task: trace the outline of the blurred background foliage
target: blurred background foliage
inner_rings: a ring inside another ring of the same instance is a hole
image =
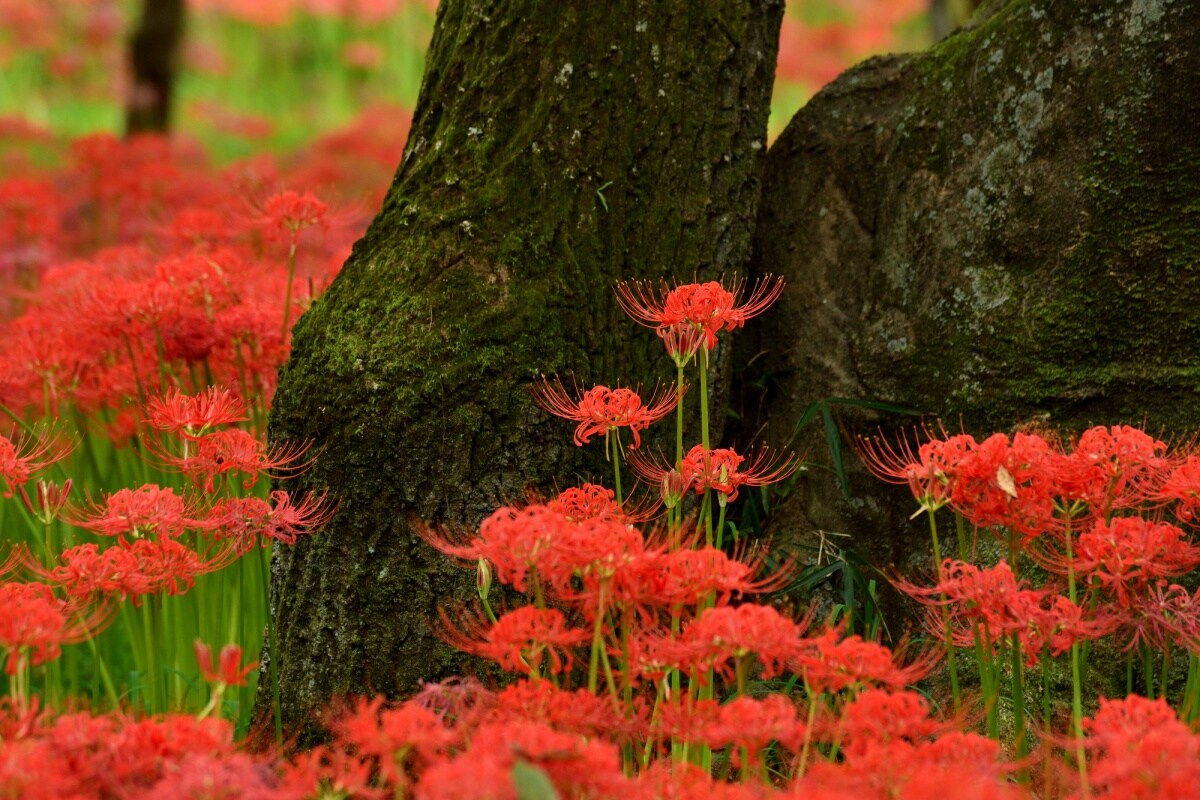
[[[419,90],[425,51],[436,15],[436,0],[186,0],[186,27],[179,52],[172,127],[175,132],[198,140],[221,162],[260,152],[291,152],[327,132],[350,124],[361,115],[412,109]],[[131,87],[129,45],[148,0],[0,0],[0,115],[70,138],[97,131],[121,132],[127,104],[138,101]],[[782,33],[771,128],[772,137],[813,93],[850,65],[873,54],[920,48],[932,41],[935,26],[966,13],[967,0],[789,0]]]

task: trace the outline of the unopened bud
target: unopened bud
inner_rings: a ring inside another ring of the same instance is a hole
[[[477,591],[478,595],[483,602],[487,603],[492,583],[492,574],[490,566],[486,560],[482,557],[478,559],[477,570]]]
[[[687,489],[687,483],[680,471],[672,469],[663,476],[661,483],[661,494],[665,508],[671,509],[678,505]]]
[[[36,484],[35,499],[30,497],[26,490],[24,484],[18,487],[23,503],[33,516],[44,524],[49,525],[56,519],[65,506],[72,487],[72,479],[67,479],[62,485],[49,481],[39,480]]]

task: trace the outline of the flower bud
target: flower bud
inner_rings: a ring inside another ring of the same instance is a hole
[[[477,571],[477,592],[482,602],[487,603],[492,583],[492,575],[491,568],[485,558],[478,558]]]
[[[672,469],[664,474],[661,483],[661,494],[665,508],[671,509],[678,505],[689,485],[680,471]]]

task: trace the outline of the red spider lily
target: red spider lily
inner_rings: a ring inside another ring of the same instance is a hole
[[[916,446],[916,452],[912,444],[903,435],[895,445],[879,436],[858,439],[857,445],[860,455],[868,469],[877,477],[889,483],[907,485],[923,511],[933,511],[949,503],[960,463],[979,446],[974,438],[965,433],[941,439],[935,438]]]
[[[1168,523],[1157,523],[1138,517],[1117,517],[1107,524],[1099,520],[1088,530],[1079,536],[1073,565],[1078,575],[1087,576],[1088,582],[1113,597],[1119,605],[1127,605],[1132,594],[1138,594],[1156,580],[1184,575],[1200,564],[1200,549],[1190,543],[1181,529]]]
[[[553,547],[546,552],[539,566],[539,573],[556,594],[576,607],[589,622],[614,607],[635,610],[642,615],[649,618],[660,605],[656,578],[660,558],[665,548],[660,540],[650,541],[638,528],[613,520],[593,519],[570,525],[561,530]]]
[[[860,757],[873,748],[884,748],[897,741],[915,743],[933,738],[936,734],[951,731],[951,725],[930,718],[930,707],[924,697],[914,692],[901,689],[890,691],[877,688],[866,688],[843,707],[841,717],[834,723],[843,742],[848,757]]]
[[[716,607],[702,611],[684,630],[676,642],[662,641],[660,653],[668,662],[691,671],[702,681],[707,670],[714,670],[728,681],[734,679],[734,661],[753,656],[762,668],[761,674],[764,679],[769,679],[781,673],[797,652],[803,627],[771,607],[754,604],[745,604],[735,607]]]
[[[564,532],[574,525],[561,514],[543,505],[532,505],[522,509],[507,507],[500,508],[481,523],[478,535],[465,542],[451,531],[418,524],[414,528],[426,542],[442,553],[474,567],[480,558],[486,559],[493,567],[497,579],[521,592],[527,592],[530,573],[537,574],[548,553]]]
[[[255,220],[256,227],[269,238],[290,238],[293,242],[300,231],[309,227],[326,226],[327,205],[310,192],[299,193],[291,190],[286,190],[268,198],[263,205],[261,213]]]
[[[1195,795],[1195,788],[1200,782],[1200,737],[1181,721],[1163,699],[1150,700],[1134,695],[1122,700],[1101,699],[1099,709],[1093,718],[1084,720],[1083,725],[1088,734],[1083,744],[1094,754],[1087,767],[1091,797],[1138,800],[1188,798]]]
[[[468,747],[451,760],[437,761],[418,778],[414,795],[431,800],[450,800],[467,797],[517,798],[518,794],[513,780],[514,766],[519,762],[535,767],[544,774],[559,797],[624,797],[630,792],[633,782],[622,774],[618,748],[608,742],[585,739],[577,735],[556,731],[547,726],[522,720],[508,720],[497,723],[485,723],[476,730]],[[471,785],[481,791],[464,790],[463,776],[470,774]]]
[[[950,492],[951,506],[978,527],[1002,526],[1020,537],[1015,543],[1019,548],[1043,533],[1061,526],[1055,515],[1056,468],[1061,456],[1041,436],[1028,433],[1018,433],[1010,440],[1006,434],[995,434],[967,451],[958,459]]]
[[[217,662],[214,666],[212,649],[198,638],[194,642],[194,652],[203,681],[224,686],[246,686],[248,675],[258,666],[258,662],[252,662],[246,665],[242,664],[243,652],[241,646],[236,644],[226,644],[220,652]]]
[[[23,484],[18,488],[23,503],[32,515],[44,524],[48,525],[58,518],[66,507],[73,483],[71,479],[67,479],[62,485],[49,481],[39,480],[36,485],[35,499],[31,499]]]
[[[271,491],[270,500],[252,497],[221,499],[202,523],[216,540],[231,540],[237,554],[243,554],[258,545],[266,546],[270,540],[290,545],[295,543],[299,536],[310,534],[324,526],[333,516],[337,506],[327,500],[327,495],[307,491],[296,503],[288,492],[281,490]]]
[[[194,440],[194,449],[183,456],[174,456],[152,445],[147,446],[166,466],[176,469],[191,478],[196,486],[202,486],[210,495],[216,491],[216,482],[219,477],[232,472],[239,472],[247,476],[243,481],[243,488],[250,489],[262,474],[268,474],[274,477],[290,477],[305,471],[312,463],[303,459],[309,448],[308,443],[286,443],[269,450],[263,442],[251,433],[237,428],[212,431]]]
[[[703,329],[692,325],[675,325],[659,331],[659,335],[662,340],[668,355],[679,368],[683,368],[689,360],[693,358],[706,341],[706,335]]]
[[[1017,581],[1006,561],[989,568],[980,568],[968,563],[946,558],[942,563],[941,580],[933,587],[920,587],[898,580],[892,581],[899,590],[930,607],[943,606],[949,608],[955,629],[952,633],[956,646],[967,646],[971,643],[973,626],[980,624],[990,645],[994,644],[1013,634],[1021,633],[1029,629],[1034,611],[1040,607],[1042,592],[1024,588],[1024,584]],[[939,637],[944,636],[944,625],[940,612],[929,614],[927,625]]]
[[[247,420],[245,405],[242,399],[230,389],[212,386],[202,393],[190,396],[181,390],[175,389],[160,397],[152,398],[146,406],[146,421],[152,427],[194,440],[202,438],[211,429]]]
[[[65,457],[71,449],[70,444],[44,435],[32,437],[14,432],[7,436],[0,436],[0,477],[5,483],[4,498],[11,498],[18,487],[26,483],[33,475]]]
[[[585,483],[578,487],[572,487],[563,491],[555,498],[546,503],[547,507],[562,514],[569,521],[580,522],[591,519],[611,519],[626,523],[646,522],[653,518],[657,511],[657,504],[651,497],[637,504],[621,506],[616,503],[614,491],[598,484]]]
[[[9,675],[15,674],[24,660],[27,665],[36,666],[58,658],[63,644],[81,642],[95,635],[114,619],[116,608],[105,603],[89,607],[56,598],[50,586],[40,583],[7,583],[0,583],[0,608],[4,608],[4,614],[0,616],[0,647],[8,653],[5,670]]]
[[[398,786],[405,786],[409,780],[407,771],[430,763],[461,738],[449,729],[437,714],[412,702],[390,705],[381,696],[373,699],[360,698],[352,708],[335,716],[330,726],[340,745],[350,747],[360,758],[369,759],[384,780]]]
[[[718,493],[722,502],[735,501],[742,486],[763,486],[786,479],[800,467],[793,454],[781,456],[764,448],[746,458],[727,448],[707,450],[701,445],[696,445],[685,455],[678,471],[638,454],[629,454],[630,467],[647,482],[665,486],[664,495],[669,495],[682,485],[684,492],[690,486],[698,495],[711,488]]]
[[[494,698],[495,704],[487,718],[496,721],[504,719],[519,718],[551,726],[556,730],[575,733],[582,736],[594,737],[608,735],[632,734],[643,722],[635,718],[631,720],[615,710],[609,699],[583,689],[568,691],[554,687],[551,682],[543,680],[520,680],[499,691]]]
[[[784,286],[783,279],[769,276],[757,281],[744,303],[740,301],[746,287],[745,279],[735,277],[729,289],[716,281],[678,285],[671,289],[662,281],[657,291],[651,282],[619,282],[616,286],[616,295],[619,303],[629,316],[645,326],[655,328],[664,339],[670,329],[677,326],[692,326],[704,333],[706,350],[710,350],[716,345],[718,332],[723,328],[730,331],[743,326],[746,320],[763,312],[781,296]]]
[[[568,520],[578,522],[585,520],[599,518],[608,519],[621,517],[621,509],[615,499],[614,491],[598,484],[586,483],[579,487],[568,488],[547,504],[548,508],[561,514]]]
[[[200,527],[201,523],[196,518],[196,511],[185,499],[175,494],[172,489],[149,484],[133,489],[121,489],[108,495],[102,503],[95,505],[81,517],[68,521],[101,535],[119,537],[123,543],[153,534],[160,538],[177,537],[190,528]]]
[[[897,656],[888,648],[855,635],[844,637],[840,627],[829,627],[819,635],[803,638],[793,650],[790,667],[803,677],[810,690],[815,693],[840,691],[847,688],[866,686],[881,686],[897,690],[917,681],[930,672],[937,654],[931,651],[903,666],[897,664]]]
[[[1173,508],[1175,515],[1184,522],[1193,522],[1200,507],[1200,455],[1190,455],[1183,461],[1173,466],[1162,482],[1157,491],[1154,499],[1174,503]]]
[[[504,669],[537,677],[548,653],[548,669],[555,675],[570,669],[574,661],[570,650],[590,640],[591,635],[587,630],[569,628],[562,613],[556,609],[539,609],[532,606],[524,606],[501,616],[493,625],[477,613],[467,615],[455,622],[442,610],[442,638],[449,644],[463,651],[495,661]]]
[[[1167,585],[1160,580],[1140,594],[1135,595],[1127,605],[1111,603],[1098,605],[1095,615],[1111,624],[1106,632],[1115,631],[1114,639],[1125,642],[1122,649],[1127,652],[1146,646],[1163,651],[1172,643],[1192,651],[1200,642],[1200,600],[1178,584]]]
[[[715,717],[698,740],[707,742],[714,747],[731,747],[730,759],[744,769],[754,768],[758,763],[762,752],[772,742],[777,741],[793,749],[804,739],[805,725],[797,719],[796,707],[790,698],[781,694],[770,694],[762,698],[740,696],[718,707]],[[742,751],[746,754],[745,764],[741,764]]]
[[[710,598],[715,606],[727,606],[735,596],[770,593],[782,590],[791,580],[795,571],[795,562],[789,559],[775,566],[772,572],[761,577],[767,563],[768,552],[741,547],[732,555],[713,547],[683,547],[667,553],[659,560],[657,590],[663,608],[689,607]],[[808,625],[806,620],[801,627]]]
[[[1115,509],[1134,507],[1157,496],[1163,481],[1170,475],[1172,463],[1166,453],[1168,445],[1138,429],[1127,426],[1093,427],[1082,434],[1067,457],[1060,462],[1056,478],[1060,493],[1068,503],[1075,501],[1085,503],[1097,518],[1105,518]]]
[[[202,555],[172,539],[137,539],[130,543],[109,547],[101,552],[95,544],[88,543],[65,550],[59,558],[61,564],[45,573],[45,578],[61,587],[72,597],[87,598],[98,596],[130,597],[137,606],[143,596],[165,592],[171,595],[183,594],[194,585],[196,577],[228,565],[237,556],[233,548],[218,548],[208,554]]]
[[[1036,666],[1043,651],[1055,658],[1068,651],[1077,642],[1098,639],[1113,632],[1119,626],[1119,619],[1102,606],[1088,612],[1065,596],[1049,592],[1025,592],[1029,602],[1027,609],[1028,625],[1020,634],[1028,667]]]
[[[841,720],[829,723],[827,739],[837,743],[845,758],[834,761],[818,760],[793,787],[792,796],[824,800],[842,797],[899,797],[917,800],[940,798],[947,800],[1017,800],[1028,796],[1027,792],[1008,783],[1012,766],[1004,762],[999,743],[976,734],[958,732],[945,724],[929,719],[927,702],[914,692],[889,692],[867,689],[846,705]]]
[[[530,389],[535,404],[554,415],[578,422],[574,437],[576,445],[583,446],[595,435],[603,433],[606,437],[611,431],[625,427],[630,429],[634,439],[629,449],[640,447],[640,432],[672,411],[681,399],[682,393],[671,387],[665,390],[656,389],[647,403],[643,402],[638,392],[627,388],[611,389],[605,386],[596,386],[584,392],[578,400],[573,400],[557,377],[552,384],[547,378],[533,384]]]

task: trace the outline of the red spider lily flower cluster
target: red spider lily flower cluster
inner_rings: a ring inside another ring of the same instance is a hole
[[[649,458],[636,454],[629,454],[630,466],[651,485],[670,486],[665,492],[680,494],[690,489],[699,495],[710,489],[717,493],[721,502],[729,502],[737,499],[741,486],[763,486],[785,480],[800,467],[793,454],[781,455],[766,448],[759,449],[746,457],[729,448],[707,449],[698,444],[685,454],[678,470],[656,463]]]
[[[221,650],[216,663],[214,665],[212,649],[198,638],[194,643],[194,651],[202,679],[208,682],[225,686],[242,686],[246,684],[247,676],[258,666],[257,661],[242,665],[243,654],[242,648],[235,644],[227,644]]]
[[[22,489],[33,475],[44,470],[67,455],[70,449],[69,444],[55,439],[52,435],[44,434],[36,436],[25,435],[14,432],[8,436],[0,436],[0,477],[5,485],[3,496],[9,499],[18,489]]]
[[[1200,633],[1200,608],[1193,603],[1191,592],[1174,583],[1200,566],[1200,547],[1193,540],[1193,510],[1200,493],[1200,470],[1193,452],[1172,452],[1167,444],[1133,427],[1093,427],[1067,443],[1035,433],[996,434],[980,442],[965,434],[931,439],[917,447],[903,443],[897,448],[875,438],[862,446],[869,467],[884,479],[908,485],[923,510],[947,506],[977,529],[987,529],[1010,548],[1010,560],[1027,557],[1057,578],[1057,585],[1038,590],[1019,583],[1005,562],[984,570],[963,562],[945,561],[938,585],[925,589],[900,581],[899,586],[920,600],[948,610],[953,638],[961,646],[969,646],[975,631],[983,630],[992,643],[1018,634],[1031,664],[1044,651],[1058,656],[1074,642],[1117,635],[1123,649],[1168,643],[1190,649]],[[1068,582],[1075,581],[1083,595],[1074,602],[1062,594]],[[942,612],[934,610],[928,621],[931,628],[943,627]]]
[[[228,390],[212,389],[194,398],[175,391],[147,405],[147,424],[165,432],[167,439],[151,448],[195,478],[203,493],[178,494],[174,489],[151,484],[110,492],[98,500],[74,509],[67,502],[70,480],[63,487],[39,481],[36,502],[22,488],[23,498],[30,512],[47,524],[56,519],[114,541],[110,544],[86,542],[58,551],[48,563],[23,551],[19,561],[32,572],[77,602],[132,599],[136,605],[149,595],[186,593],[199,576],[223,568],[253,548],[272,542],[288,544],[326,524],[334,510],[325,495],[311,493],[295,496],[277,489],[267,497],[218,497],[214,477],[235,468],[249,476],[241,485],[251,487],[263,472],[296,463],[303,454],[303,448],[287,449],[282,457],[270,457],[260,442],[242,429],[226,427],[242,418],[241,401]],[[223,441],[254,442],[245,447],[246,458],[213,459],[211,474],[189,469],[213,438]],[[173,457],[178,449],[192,455]]]
[[[559,380],[544,379],[530,386],[535,403],[550,413],[579,423],[575,433],[575,444],[583,446],[595,435],[603,434],[607,437],[609,433],[620,428],[628,428],[634,438],[630,449],[636,449],[640,444],[640,432],[672,411],[681,399],[681,395],[672,390],[655,390],[649,401],[643,402],[638,391],[619,387],[614,389],[604,386],[596,386],[583,392],[578,399],[572,399]]]
[[[782,279],[768,277],[757,282],[746,299],[741,301],[747,285],[744,279],[735,278],[728,287],[716,281],[678,285],[669,289],[665,282],[656,287],[651,283],[633,281],[617,283],[617,299],[628,315],[643,325],[654,328],[667,344],[673,358],[694,347],[678,330],[691,328],[703,335],[703,346],[709,351],[716,345],[718,332],[723,329],[731,331],[744,325],[747,320],[762,313],[781,296],[784,286]]]
[[[81,642],[97,634],[114,617],[106,605],[92,606],[61,600],[55,596],[50,586],[40,583],[0,582],[0,607],[5,611],[0,617],[0,646],[6,655],[5,672],[11,677],[22,667],[37,666],[59,657],[62,644]]]
[[[84,415],[111,418],[162,387],[176,385],[200,395],[209,383],[234,387],[260,420],[290,346],[284,320],[295,320],[336,275],[352,243],[362,235],[385,190],[371,173],[399,158],[396,125],[368,115],[356,128],[337,132],[312,144],[312,162],[298,169],[260,158],[216,170],[194,146],[147,135],[121,140],[108,134],[89,135],[64,148],[42,141],[49,154],[35,162],[16,164],[0,183],[0,272],[20,275],[0,292],[0,320],[6,345],[0,350],[0,401],[12,409],[62,414],[72,406]],[[0,150],[23,149],[17,142],[33,135],[0,128]],[[132,433],[118,424],[113,437]]]

